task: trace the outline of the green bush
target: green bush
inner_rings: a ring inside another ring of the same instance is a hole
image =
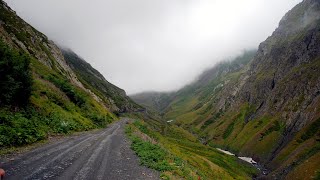
[[[149,134],[149,131],[146,125],[144,125],[139,121],[137,120],[136,122],[135,120],[133,124],[142,132],[146,134]]]
[[[3,110],[0,113],[0,146],[19,146],[36,142],[37,141],[45,139],[47,137],[47,133],[48,129],[38,116],[35,116],[29,119],[26,117],[27,115],[23,113],[11,113],[7,111]]]
[[[96,113],[92,113],[88,115],[87,118],[91,119],[95,124],[101,127],[107,126],[106,125],[111,123],[113,119],[112,118],[110,115],[105,115]]]
[[[141,164],[153,169],[160,171],[166,171],[171,170],[174,168],[167,162],[166,158],[167,154],[165,150],[164,150],[158,145],[150,143],[151,142],[144,141],[137,137],[132,137],[132,144],[131,146],[132,148],[140,158],[140,160]]]
[[[0,147],[20,146],[33,143],[42,140],[46,139],[49,134],[67,134],[72,132],[84,130],[88,130],[96,127],[96,126],[88,124],[83,123],[78,121],[76,116],[74,117],[66,114],[62,114],[57,111],[54,111],[48,115],[44,115],[37,111],[32,107],[27,107],[26,109],[18,112],[11,112],[9,109],[3,108],[0,111]]]
[[[72,102],[79,106],[83,106],[86,102],[84,97],[85,95],[77,91],[67,80],[63,80],[55,77],[53,76],[49,76],[48,79],[53,83],[67,95]]]
[[[0,39],[0,105],[2,106],[6,105],[13,106],[24,106],[29,103],[29,98],[31,94],[32,86],[32,74],[29,67],[30,61],[30,57],[24,53],[14,50],[9,47]]]
[[[137,120],[133,124],[133,126],[129,125],[126,126],[125,129],[126,134],[128,135],[132,142],[131,147],[136,153],[140,158],[140,160],[141,164],[153,169],[160,171],[169,171],[174,169],[174,167],[168,163],[169,155],[162,147],[156,144],[152,144],[151,142],[147,141],[145,141],[134,135],[133,134],[135,128],[132,127],[137,127],[140,131],[147,134],[147,133],[151,131],[142,122]]]
[[[54,132],[52,133],[61,133],[66,134],[71,132],[72,131],[77,131],[82,129],[81,127],[70,118],[68,117],[64,117],[58,113],[57,112],[53,112],[47,117],[45,117],[48,126],[52,128],[50,129]]]

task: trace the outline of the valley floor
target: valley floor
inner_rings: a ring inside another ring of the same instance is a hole
[[[111,179],[115,180],[119,179],[123,180],[128,179],[158,179],[160,173],[139,165],[139,159],[130,148],[130,141],[126,137],[123,128],[128,120],[124,118],[121,120],[114,123],[107,128],[106,129],[65,138],[56,142],[44,146],[18,156],[11,161],[4,162],[0,167],[6,170],[6,180],[17,179]]]

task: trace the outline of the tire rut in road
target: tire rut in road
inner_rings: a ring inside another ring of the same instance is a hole
[[[36,165],[40,165],[48,161],[65,150],[66,149],[82,141],[83,139],[88,138],[92,135],[88,134],[87,135],[83,135],[78,137],[79,138],[72,138],[45,146],[34,150],[28,153],[27,153],[20,157],[14,158],[16,159],[12,162],[6,163],[3,167],[8,170],[6,174],[9,176],[15,174],[16,172],[20,172],[26,170],[27,168],[30,173],[32,169],[33,168],[38,166]],[[7,166],[11,166],[8,169]]]
[[[86,162],[78,172],[76,176],[72,179],[79,180],[90,179],[90,177],[94,177],[89,175],[93,173],[94,169],[95,171],[94,166],[96,164],[101,164],[101,162],[103,162],[104,156],[108,156],[110,154],[108,153],[107,153],[109,149],[111,141],[110,139],[113,134],[120,128],[120,125],[118,125],[118,127],[110,134],[103,138],[103,140],[98,144],[97,144],[93,150],[93,152],[89,158],[87,158]],[[96,174],[94,175],[99,177],[103,176],[102,177],[104,176],[100,174]],[[108,163],[106,162],[108,161],[104,162],[104,163]],[[101,165],[100,168],[102,167]]]
[[[24,156],[25,161],[18,163],[14,163],[9,167],[13,167],[8,169],[4,166],[7,170],[8,180],[13,179],[44,179],[53,178],[70,166],[72,166],[72,162],[81,156],[83,152],[89,152],[96,148],[94,144],[98,143],[103,140],[104,135],[114,130],[114,125],[106,130],[95,134],[87,135],[73,141],[68,141],[64,143],[59,143],[58,147],[45,151],[38,156],[36,155],[29,158]]]
[[[130,180],[134,179],[145,180],[150,180],[159,179],[159,173],[155,171],[139,165],[139,159],[130,148],[130,144],[127,140],[123,128],[126,121],[128,120],[124,119],[123,120],[116,122],[105,129],[93,132],[89,132],[69,138],[62,139],[58,142],[41,147],[18,157],[13,161],[5,163],[3,167],[6,170],[7,174],[6,180],[17,179],[17,180],[30,179],[68,179],[80,180],[84,179],[97,180],[107,179],[118,180]]]

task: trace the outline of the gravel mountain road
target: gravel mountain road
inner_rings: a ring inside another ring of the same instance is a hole
[[[6,171],[6,180],[39,179],[55,179],[94,180],[130,180],[137,179],[142,180],[159,179],[159,173],[155,171],[139,165],[139,159],[130,148],[130,142],[126,137],[124,131],[124,126],[128,119],[124,118],[119,121],[112,124],[107,128],[102,130],[84,133],[80,135],[64,138],[56,142],[38,148],[14,158],[14,160],[6,162],[0,166]]]

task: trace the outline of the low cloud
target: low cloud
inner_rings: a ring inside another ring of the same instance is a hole
[[[282,16],[301,0],[245,0],[241,1],[235,0],[143,0],[93,0],[89,1],[79,0],[27,0],[5,0],[9,5],[24,19],[36,28],[61,45],[72,49],[97,69],[111,82],[124,89],[130,94],[145,91],[168,91],[177,89],[190,82],[205,69],[223,59],[239,54],[245,49],[257,48],[260,42],[267,38],[277,26]]]

